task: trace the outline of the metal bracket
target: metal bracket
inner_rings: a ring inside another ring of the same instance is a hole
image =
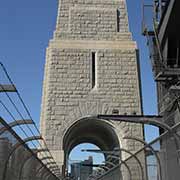
[[[29,119],[25,120],[17,120],[12,122],[8,124],[10,126],[7,128],[8,127],[3,126],[5,127],[0,128],[0,135],[4,133],[4,132],[8,130],[8,128],[11,128],[15,127],[16,126],[28,124],[34,124],[34,121]],[[2,119],[1,116],[0,119]]]
[[[0,93],[5,92],[17,92],[17,90],[15,86],[16,85],[4,85],[0,84]]]

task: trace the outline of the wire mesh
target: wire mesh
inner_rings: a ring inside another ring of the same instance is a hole
[[[139,150],[133,153],[133,155],[129,155],[127,158],[120,160],[119,164],[100,174],[95,174],[94,176],[90,176],[90,180],[106,180],[110,179],[115,180],[158,180],[171,179],[173,174],[173,179],[178,179],[179,175],[180,167],[180,159],[179,152],[180,136],[179,138],[180,130],[180,121],[173,126],[170,131],[166,131],[158,137],[149,143],[145,142],[143,146],[139,146]],[[178,135],[178,139],[176,139],[176,135]],[[137,141],[136,139],[133,140]],[[178,142],[178,147],[177,145]]]
[[[50,151],[49,151],[45,141],[42,137],[39,130],[34,121],[30,113],[19,92],[15,86],[6,69],[2,63],[0,63],[0,71],[1,75],[0,80],[0,86],[1,90],[0,97],[0,113],[1,117],[0,130],[0,147],[0,157],[2,161],[0,161],[0,175],[0,179],[6,180],[15,179],[20,179],[19,174],[18,174],[21,168],[22,175],[21,179],[31,179],[36,178],[36,174],[35,172],[38,165],[42,166],[38,173],[40,174],[45,173],[48,178],[56,179],[60,178],[60,170],[58,166],[52,156]],[[28,161],[22,168],[20,163],[23,163],[26,157],[30,156],[31,153],[32,157]],[[11,85],[9,86],[14,87],[15,91],[13,92],[6,91],[6,85]],[[23,140],[30,137],[41,137],[38,139],[33,139],[25,143]],[[16,144],[21,142],[22,144],[17,149],[13,149]],[[39,149],[47,149],[44,151],[39,151],[38,154],[31,151],[33,150],[37,151]],[[11,128],[8,124],[12,124],[12,121],[15,125]],[[28,178],[23,176],[33,176]],[[44,157],[43,161],[39,160]],[[27,168],[32,165],[32,168]],[[25,169],[24,166],[29,166]],[[37,178],[42,179],[42,177],[37,177]],[[45,158],[49,156],[51,158]],[[29,171],[29,175],[25,175],[28,173]],[[27,173],[24,172],[26,169]]]
[[[1,134],[0,135],[0,180],[26,180],[24,179],[32,180],[41,179],[45,178],[46,180],[46,175],[51,176],[51,180],[57,180],[58,178],[52,172],[46,165],[42,163],[42,161],[38,158],[37,151],[39,149],[30,149],[28,146],[5,121],[1,118],[0,119],[0,125],[1,129],[6,127],[6,131],[5,131]],[[41,166],[44,171],[37,172],[37,166]],[[42,178],[42,176],[45,176],[45,177]]]

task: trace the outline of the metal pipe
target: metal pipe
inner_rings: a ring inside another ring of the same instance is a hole
[[[28,120],[17,120],[12,122],[8,124],[10,126],[8,127],[4,126],[1,128],[0,129],[0,135],[4,133],[6,130],[7,132],[9,128],[12,128],[16,126],[27,124],[33,124],[35,123],[31,120],[26,119]]]
[[[43,138],[40,136],[31,136],[33,137],[29,137],[25,139],[21,142],[16,143],[12,148],[12,150],[9,154],[6,161],[5,162],[5,166],[3,174],[3,180],[6,180],[6,173],[9,161],[10,158],[15,151],[20,147],[26,143],[34,140],[39,140]]]
[[[26,158],[23,162],[23,163],[20,168],[19,176],[19,180],[21,180],[21,176],[23,168],[26,164],[33,156],[33,154],[32,154]],[[40,153],[41,152],[48,151],[48,149],[38,149],[34,151],[36,152],[34,153]]]
[[[128,136],[123,138],[126,139],[131,139],[139,142],[145,145],[149,148],[156,158],[157,160],[159,171],[158,175],[159,173],[159,180],[162,180],[162,175],[161,164],[160,159],[157,153],[151,145],[150,145],[145,141],[141,139],[136,137],[137,138]]]

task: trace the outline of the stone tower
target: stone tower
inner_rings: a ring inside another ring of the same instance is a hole
[[[96,144],[103,150],[112,150],[116,147],[122,147],[132,151],[136,151],[139,145],[122,138],[127,135],[139,136],[143,138],[143,130],[142,126],[133,124],[102,121],[95,118],[97,114],[142,114],[138,60],[136,43],[132,39],[128,24],[128,19],[125,0],[59,0],[58,16],[56,28],[53,39],[51,40],[47,49],[43,90],[41,118],[41,131],[52,153],[60,166],[65,167],[69,153],[75,146],[81,143],[87,142]],[[122,159],[126,156],[122,154]]]

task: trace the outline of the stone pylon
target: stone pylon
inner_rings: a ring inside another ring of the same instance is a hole
[[[125,140],[123,137],[129,135],[143,138],[143,126],[135,124],[101,121],[96,119],[94,115],[101,114],[142,114],[138,54],[136,43],[133,40],[128,25],[128,19],[125,0],[59,0],[59,5],[56,29],[47,49],[43,90],[41,118],[41,131],[52,153],[60,166],[66,168],[68,156],[71,150],[78,144],[87,142],[95,144],[103,150],[112,150],[116,147],[126,148],[132,152],[137,150],[140,146],[140,144]],[[121,158],[125,159],[128,155],[122,152]]]

